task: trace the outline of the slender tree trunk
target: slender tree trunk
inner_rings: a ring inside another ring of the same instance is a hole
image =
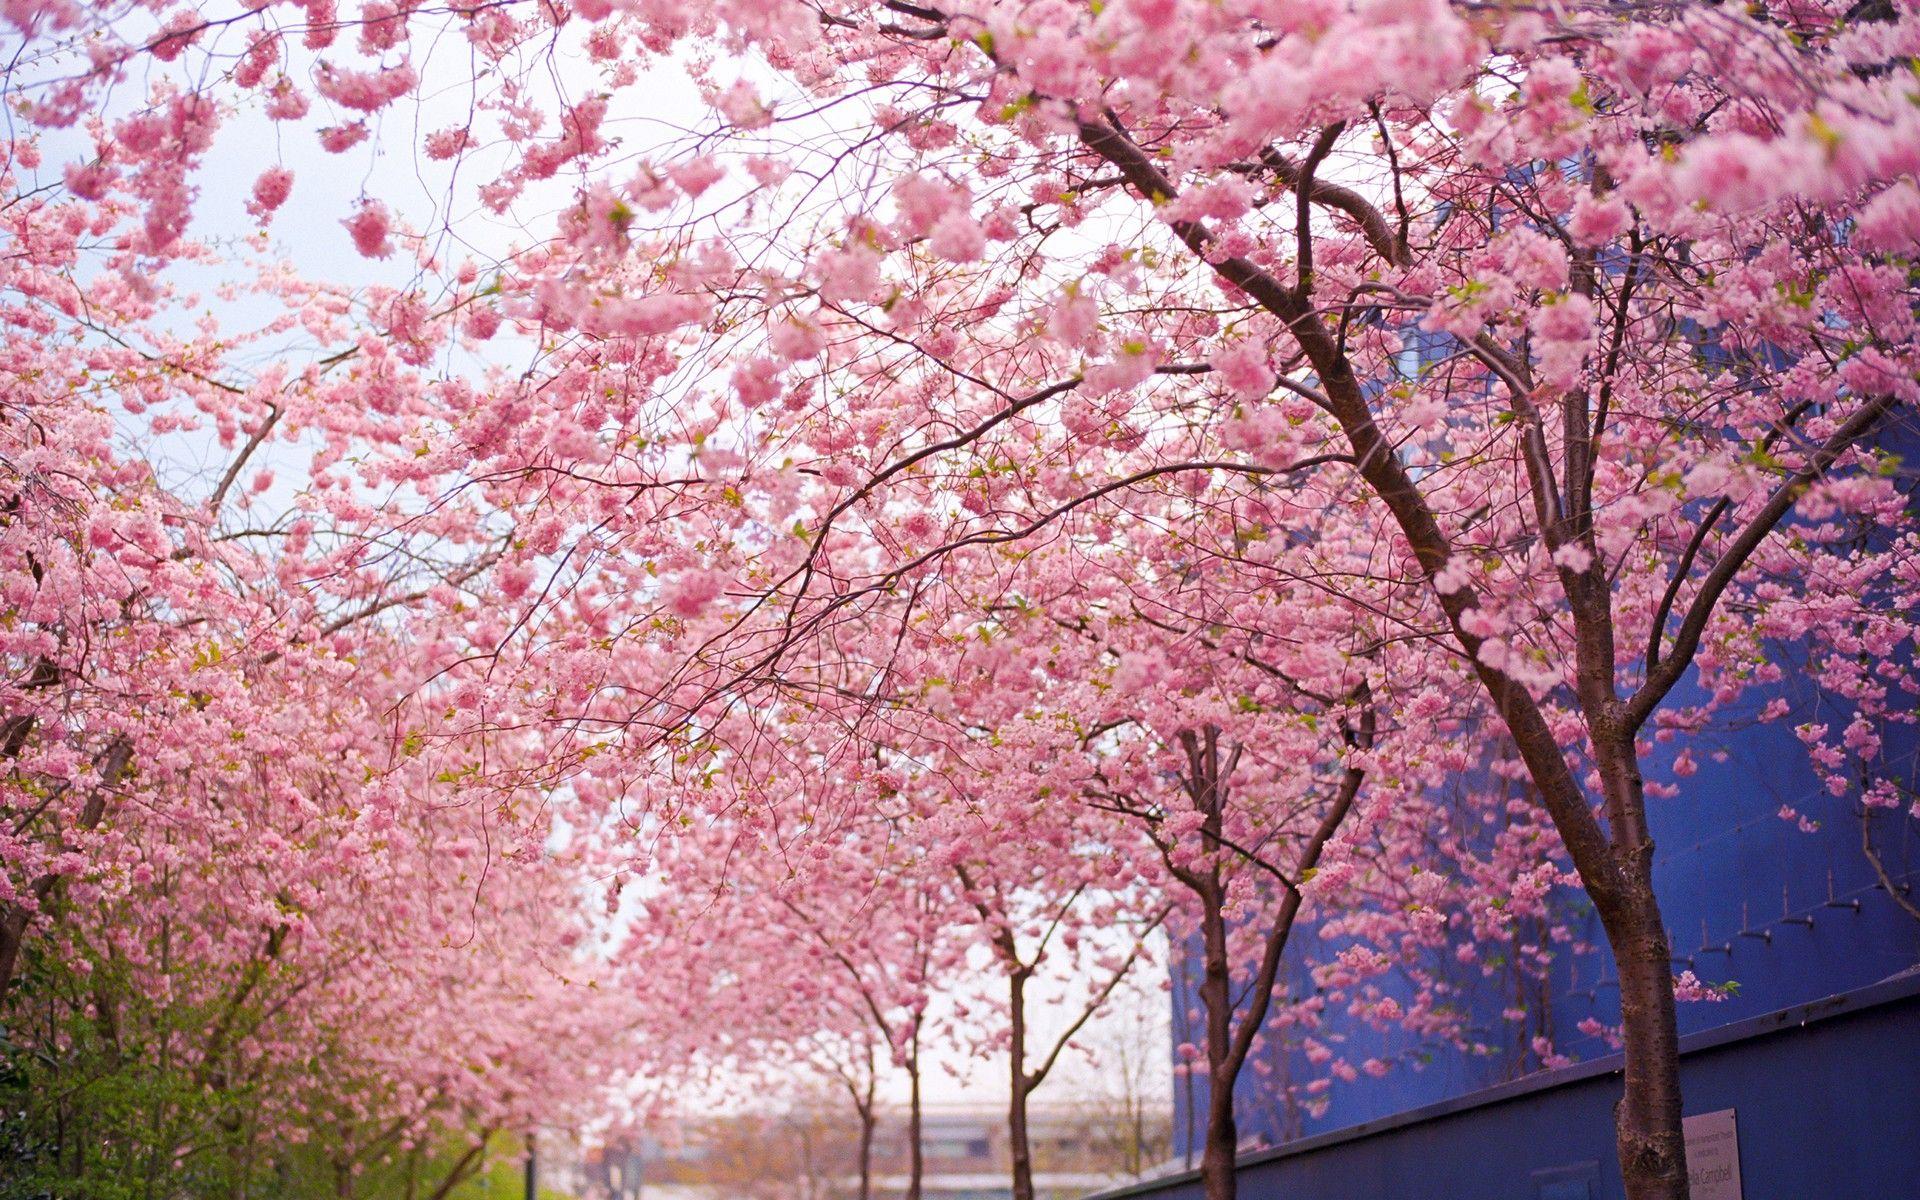
[[[909,1153],[909,1177],[904,1200],[921,1200],[924,1169],[924,1154],[922,1140],[922,1106],[919,1056],[920,1032],[917,1017],[914,1023],[907,1066],[910,1078],[910,1098],[908,1131]]]
[[[859,1125],[857,1150],[858,1160],[858,1200],[871,1200],[872,1160],[878,1116],[875,1103],[877,1076],[872,1059],[872,1047],[870,1043],[865,1047],[867,1072],[861,1077],[855,1064],[845,1070],[835,1069],[847,1091],[855,1109]]]
[[[1146,1113],[1138,1095],[1127,1103],[1127,1116],[1133,1117],[1133,1142],[1127,1146],[1127,1174],[1139,1179],[1141,1171],[1146,1170]]]
[[[859,1171],[858,1200],[871,1200],[872,1159],[876,1119],[873,1108],[869,1105],[860,1110],[860,1129],[858,1149]]]
[[[1651,886],[1628,898],[1630,907],[1623,919],[1603,920],[1613,947],[1619,977],[1625,1067],[1622,1097],[1616,1109],[1616,1142],[1628,1200],[1686,1200],[1688,1189],[1683,1136],[1679,1052],[1670,948]]]
[[[438,1185],[428,1196],[428,1200],[444,1200],[454,1189],[477,1173],[485,1163],[486,1146],[493,1136],[492,1131],[486,1131],[478,1143],[470,1147],[454,1164]]]
[[[1237,1189],[1235,1174],[1238,1140],[1234,1085],[1266,1020],[1283,957],[1304,896],[1290,884],[1264,933],[1260,961],[1245,991],[1246,1012],[1235,1014],[1228,924],[1224,914],[1228,886],[1217,857],[1203,871],[1175,866],[1169,855],[1168,867],[1200,900],[1203,947],[1203,970],[1200,991],[1205,1011],[1209,1075],[1207,1124],[1200,1168],[1206,1200],[1234,1200]],[[1205,816],[1200,831],[1217,847],[1221,846],[1222,815],[1239,749],[1222,756],[1217,728],[1208,726],[1199,734],[1189,731],[1179,736],[1190,760],[1186,788],[1196,810]],[[1301,847],[1292,872],[1298,877],[1318,867],[1325,850],[1353,808],[1364,779],[1364,772],[1348,766],[1315,831]],[[1373,745],[1375,725],[1370,706],[1357,726],[1343,726],[1343,737],[1357,749]]]
[[[1608,830],[1620,881],[1618,892],[1594,899],[1619,974],[1624,1064],[1623,1095],[1615,1110],[1617,1152],[1629,1200],[1686,1200],[1689,1190],[1684,1149],[1678,1039],[1670,943],[1652,879],[1653,843],[1646,819],[1644,786],[1632,733],[1615,723],[1613,707],[1602,701],[1595,742],[1606,798]]]
[[[1027,976],[1024,970],[1017,968],[1009,975],[1010,997],[1010,1094],[1008,1118],[1009,1148],[1011,1167],[1012,1200],[1035,1200],[1028,1119],[1028,1100],[1031,1084],[1024,1066],[1026,1059],[1026,1027],[1024,1003],[1024,990]]]
[[[1011,1164],[1013,1200],[1034,1200],[1035,1192],[1028,1120],[1028,1095],[1016,1072],[1009,1114],[1009,1145]]]
[[[1223,895],[1216,868],[1208,880],[1213,885],[1202,892],[1203,974],[1200,990],[1206,1019],[1208,1075],[1207,1113],[1200,1169],[1205,1200],[1235,1200],[1237,1192],[1236,1166],[1238,1137],[1233,1095],[1239,1066],[1232,1057],[1233,1009],[1227,931],[1223,910]]]
[[[1196,1098],[1191,1063],[1184,1063],[1179,1071],[1181,1088],[1185,1102],[1181,1109],[1185,1136],[1184,1140],[1183,1165],[1186,1170],[1193,1169]],[[1190,990],[1186,985],[1190,979],[1183,965],[1181,971],[1181,988],[1175,992],[1177,1001],[1174,1030],[1176,1046],[1186,1044],[1191,1041]]]
[[[804,1184],[803,1200],[816,1200],[822,1194],[811,1132],[805,1125],[801,1125],[795,1131],[800,1145]]]
[[[0,1000],[4,1000],[16,973],[20,953],[33,913],[24,907],[9,906],[4,916],[0,918]],[[34,882],[32,890],[37,900],[43,901],[52,889],[51,882],[53,877],[49,876]]]

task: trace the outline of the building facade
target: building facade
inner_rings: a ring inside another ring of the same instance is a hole
[[[798,1106],[776,1113],[745,1113],[686,1123],[676,1130],[599,1149],[589,1156],[581,1196],[620,1200],[859,1200],[859,1125],[842,1105]],[[1142,1158],[1132,1140],[1147,1145],[1156,1159],[1164,1155],[1167,1137],[1164,1115],[1141,1126],[1105,1106],[1034,1104],[1029,1111],[1029,1137],[1037,1200],[1066,1200],[1127,1182]],[[1001,1104],[930,1105],[921,1115],[922,1200],[1004,1200],[1012,1194],[1007,1111]],[[867,1195],[894,1198],[908,1192],[911,1153],[906,1112],[882,1109],[873,1132]]]

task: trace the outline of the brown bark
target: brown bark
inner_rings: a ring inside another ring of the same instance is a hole
[[[956,863],[954,869],[960,885],[969,896],[985,927],[993,931],[989,939],[996,960],[1008,974],[1010,1024],[1008,1125],[1012,1200],[1035,1200],[1028,1110],[1031,1094],[1042,1084],[1073,1039],[1100,1010],[1139,959],[1147,937],[1164,922],[1172,906],[1163,907],[1145,923],[1131,952],[1113,971],[1034,1068],[1028,1070],[1028,1028],[1026,1008],[1026,986],[1038,968],[1047,942],[1082,894],[1076,888],[1055,911],[1053,924],[1030,958],[1023,957],[1017,940],[1007,925],[1000,924],[965,863]]]
[[[836,1059],[829,1059],[830,1067],[845,1089],[856,1112],[860,1132],[857,1145],[858,1167],[858,1187],[857,1200],[871,1200],[872,1159],[877,1121],[876,1099],[877,1073],[874,1068],[872,1043],[863,1041],[861,1048],[864,1058],[864,1070],[861,1058],[850,1055],[844,1064]]]
[[[1024,1066],[1026,1055],[1025,986],[1029,973],[1023,968],[1016,968],[1010,975],[1010,1095],[1008,1121],[1012,1200],[1034,1200],[1033,1172],[1028,1121],[1028,1097],[1032,1085]]]
[[[858,1200],[871,1200],[871,1181],[873,1148],[876,1119],[869,1095],[869,1102],[859,1111],[860,1129],[858,1150],[859,1166]]]
[[[910,1085],[908,1135],[909,1149],[909,1177],[904,1200],[921,1200],[924,1169],[924,1152],[922,1134],[922,1103],[919,1054],[920,1036],[919,1021],[915,1018],[907,1063]]]
[[[1622,1095],[1615,1112],[1617,1150],[1629,1200],[1686,1200],[1688,1183],[1681,1125],[1682,1109],[1678,1041],[1670,948],[1649,878],[1639,878],[1630,883],[1627,914],[1609,921],[1603,915],[1619,976],[1625,1066]]]
[[[1223,912],[1224,890],[1219,884],[1219,870],[1214,867],[1202,892],[1203,975],[1199,990],[1205,1013],[1208,1067],[1207,1114],[1200,1169],[1205,1200],[1235,1200],[1237,1189],[1236,1166],[1238,1137],[1233,1095],[1239,1067],[1232,1059],[1233,1004],[1231,994],[1231,963],[1228,956],[1227,929]]]

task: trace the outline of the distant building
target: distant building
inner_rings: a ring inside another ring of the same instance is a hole
[[[1011,1195],[1007,1113],[1002,1106],[935,1107],[923,1113],[922,1136],[924,1163],[922,1194],[925,1200],[1000,1200]],[[1064,1200],[1128,1181],[1118,1163],[1110,1120],[1103,1114],[1085,1108],[1036,1105],[1029,1112],[1029,1134],[1035,1170],[1035,1191],[1040,1200]],[[883,1118],[876,1141],[874,1193],[877,1197],[901,1194],[907,1185],[909,1156],[905,1113],[892,1111]]]
[[[586,1196],[610,1200],[855,1200],[859,1193],[858,1126],[851,1113],[835,1107],[777,1114],[748,1114],[684,1124],[669,1136],[636,1140],[594,1152],[585,1167]],[[1168,1133],[1164,1115],[1149,1122],[1147,1129],[1119,1128],[1113,1114],[1099,1108],[1035,1105],[1028,1116],[1037,1195],[1042,1200],[1066,1200],[1130,1181],[1125,1164],[1143,1161],[1138,1147],[1125,1143],[1145,1138],[1153,1155],[1164,1154]],[[1012,1195],[1006,1111],[999,1105],[931,1106],[922,1113],[923,1200],[1005,1200]],[[881,1115],[872,1145],[870,1194],[876,1200],[900,1196],[907,1187],[911,1160],[906,1112],[891,1109]]]

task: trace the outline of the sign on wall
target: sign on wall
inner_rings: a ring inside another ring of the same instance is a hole
[[[1692,1200],[1743,1200],[1735,1109],[1727,1109],[1683,1118],[1683,1133]]]

